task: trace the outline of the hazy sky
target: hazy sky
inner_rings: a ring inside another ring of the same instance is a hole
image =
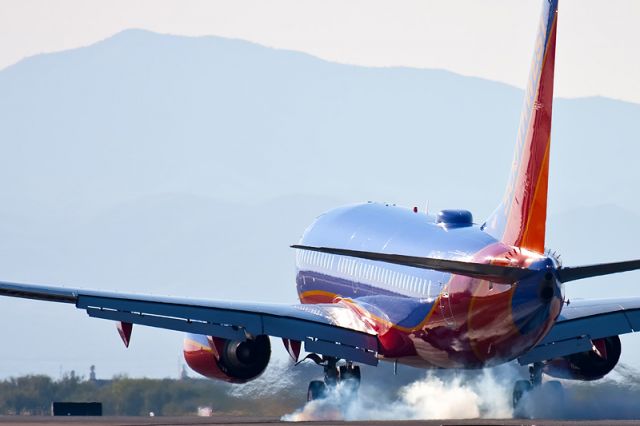
[[[348,178],[327,179],[319,173],[316,187],[301,179],[304,189],[316,188],[322,199],[293,198],[283,211],[301,213],[282,219],[279,197],[301,193],[303,186],[276,186],[291,180],[292,170],[317,170],[283,155],[285,166],[261,169],[245,166],[266,163],[256,155],[221,169],[236,172],[229,181],[219,178],[210,160],[217,151],[196,151],[212,135],[235,143],[224,144],[225,162],[244,141],[293,141],[305,126],[274,130],[270,113],[251,116],[252,130],[238,135],[233,107],[227,111],[228,122],[211,134],[207,107],[232,99],[193,98],[189,108],[182,109],[155,90],[140,103],[100,103],[104,96],[82,103],[79,93],[92,83],[64,61],[58,61],[68,84],[63,101],[36,65],[24,81],[49,83],[20,85],[11,98],[5,84],[0,91],[6,110],[0,128],[11,142],[3,152],[5,185],[1,227],[0,256],[2,279],[161,294],[240,299],[259,291],[266,275],[273,284],[265,294],[285,302],[283,295],[294,297],[292,255],[288,246],[318,212],[352,199],[352,193],[393,196],[442,207],[458,198],[433,198],[433,191],[451,194],[420,168],[438,162],[425,155],[405,159],[409,147],[398,142],[388,151],[370,151],[396,161],[361,170],[375,173],[373,178],[349,172]],[[304,51],[332,61],[370,66],[395,65],[445,69],[523,87],[527,77],[541,0],[442,1],[254,0],[184,1],[159,0],[67,1],[0,0],[0,70],[32,55],[87,46],[130,27],[181,35],[216,35],[253,41],[267,46]],[[557,197],[554,242],[570,264],[634,258],[637,200],[629,186],[639,181],[633,162],[637,138],[631,123],[637,122],[637,106],[610,103],[596,119],[577,121],[571,117],[590,117],[591,106],[564,105],[566,124],[555,144],[551,188],[570,188]],[[0,298],[0,311],[17,326],[5,329],[7,345],[0,347],[0,377],[29,372],[56,373],[59,369],[84,371],[93,362],[103,377],[119,372],[158,377],[177,374],[181,334],[159,330],[135,330],[135,344],[124,352],[112,322],[87,320],[85,314],[65,306]],[[561,0],[555,93],[560,96],[601,95],[640,103],[640,0]],[[452,133],[445,120],[438,126],[423,126],[415,114],[399,109],[384,119],[383,131],[363,139],[381,147],[390,135],[412,141],[438,141]],[[637,287],[631,274],[572,286],[567,295],[584,297],[602,294],[602,288],[613,289],[606,295],[635,296]],[[347,143],[350,136],[366,136],[368,114],[377,113],[379,108],[355,108],[361,121],[334,123],[348,127],[316,131],[307,147],[324,140]],[[623,361],[639,366],[640,333],[624,337]],[[200,184],[210,198],[226,191],[238,198],[229,206],[190,195]],[[137,120],[142,111],[173,111],[177,120]],[[189,126],[196,149],[184,154],[176,136]],[[606,215],[615,224],[593,230],[593,239],[584,238],[584,230]],[[235,253],[247,253],[246,238],[260,235],[250,246],[252,269],[239,262]],[[94,218],[74,206],[113,204]],[[329,103],[313,104],[314,96],[302,116],[315,119]],[[508,133],[509,149],[497,174],[506,173],[515,136]],[[229,234],[238,245],[221,256],[219,245]],[[479,96],[484,105],[495,105],[503,90]],[[136,158],[151,158],[145,150],[152,145],[157,158],[139,169]],[[237,219],[238,225],[217,229],[216,217]],[[268,204],[256,204],[256,198],[268,196],[254,188],[272,189]],[[466,194],[490,199],[482,193],[465,184]],[[613,134],[609,150],[602,150],[598,143]],[[138,88],[109,78],[110,87]],[[166,233],[156,232],[172,220],[177,224]],[[255,208],[266,222],[249,219]],[[33,100],[42,100],[46,108],[32,109]],[[479,164],[475,157],[467,157],[461,165]],[[475,143],[464,128],[460,140]],[[404,91],[398,98],[419,104]],[[292,233],[281,232],[280,221],[291,227]],[[284,355],[283,346],[274,340],[274,350]],[[578,160],[574,154],[580,143],[585,145]],[[24,127],[25,119],[45,125]],[[242,229],[247,237],[238,239],[234,229]],[[170,195],[155,198],[157,187]],[[495,142],[503,140],[501,133],[492,133]],[[237,215],[237,205],[250,216]],[[360,105],[354,97],[344,105]],[[471,203],[461,205],[474,209],[483,207]],[[205,83],[217,77],[206,73]],[[190,87],[176,80],[175,87]],[[361,191],[362,181],[372,186]],[[241,171],[258,170],[258,176]],[[603,167],[592,166],[604,158]],[[504,180],[494,181],[500,190]]]
[[[42,0],[0,0],[0,70],[27,56],[88,45],[127,28],[142,28],[164,33],[191,35],[215,35],[245,39],[273,47],[300,50],[334,61],[372,66],[396,65],[447,69],[466,75],[478,76],[523,87],[526,80],[541,0],[458,0],[446,1],[424,0],[398,1],[363,0],[215,0],[211,1],[129,0],[97,1],[75,0],[50,1]],[[568,97],[599,95],[640,103],[640,55],[637,50],[640,38],[640,0],[561,0],[556,79],[556,95]]]

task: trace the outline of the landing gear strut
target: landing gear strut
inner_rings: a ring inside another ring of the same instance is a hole
[[[512,401],[514,410],[518,408],[519,403],[523,396],[529,392],[535,387],[540,386],[542,379],[542,373],[543,363],[533,363],[529,368],[529,372],[530,376],[529,380],[519,380],[515,382],[513,393],[513,397]]]
[[[529,368],[530,377],[529,380],[519,380],[515,382],[513,393],[513,407],[515,412],[518,416],[522,415],[521,399],[527,394],[539,388],[543,391],[541,393],[549,401],[551,401],[555,404],[561,404],[564,399],[564,391],[562,385],[559,381],[553,380],[542,383],[543,364],[539,362],[532,364]]]
[[[324,381],[318,380],[311,381],[308,388],[307,397],[308,401],[325,398],[331,390],[335,388],[340,382],[349,386],[351,391],[355,391],[359,388],[361,375],[360,371],[360,367],[355,365],[348,360],[345,365],[337,366],[339,359],[334,357],[316,356],[314,357],[308,357],[324,368]]]

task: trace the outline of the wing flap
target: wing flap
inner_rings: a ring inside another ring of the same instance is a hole
[[[198,300],[105,292],[46,286],[0,282],[0,295],[68,303],[74,303],[77,308],[85,310],[91,317],[236,340],[243,340],[252,335],[264,334],[303,342],[307,351],[377,366],[378,339],[376,333],[348,307],[340,304],[296,305],[251,303],[208,300]]]
[[[112,310],[92,308],[86,308],[87,313],[90,317],[125,322],[129,323],[190,333],[217,337],[225,339],[236,340],[245,340],[246,336],[242,329],[195,321],[171,318],[160,316],[126,312],[116,310]]]
[[[377,359],[373,353],[365,351],[355,351],[350,347],[346,345],[337,345],[321,340],[314,340],[310,341],[305,341],[305,349],[307,352],[320,353],[324,353],[331,352],[334,357],[348,359],[353,361],[371,365],[377,365]]]

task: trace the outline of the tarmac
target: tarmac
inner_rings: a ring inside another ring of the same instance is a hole
[[[106,426],[173,425],[224,425],[253,426],[283,424],[292,424],[288,422],[283,422],[279,418],[259,417],[113,417],[76,417],[0,416],[0,424],[13,424],[23,426],[45,426],[61,424]],[[295,424],[326,425],[340,425],[344,424],[353,425],[403,425],[412,426],[469,425],[548,426],[576,426],[580,425],[595,426],[636,425],[640,424],[640,420],[602,420],[588,421],[582,420],[524,419],[466,419],[464,420],[436,420],[414,421],[355,421],[351,422],[337,421],[327,421],[295,422]]]

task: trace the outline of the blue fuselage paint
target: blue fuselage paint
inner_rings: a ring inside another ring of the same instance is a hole
[[[392,358],[416,365],[439,367],[479,367],[511,360],[526,352],[543,338],[550,328],[561,309],[563,297],[562,287],[548,271],[553,271],[556,262],[551,258],[504,245],[476,225],[448,227],[436,221],[435,217],[408,209],[379,203],[366,203],[337,208],[322,215],[307,229],[300,241],[302,245],[478,262],[509,262],[538,271],[530,277],[513,285],[497,283],[430,270],[310,251],[298,250],[296,254],[296,278],[298,295],[303,303],[335,303],[346,299],[376,322],[382,346],[380,354],[384,358]],[[543,294],[544,286],[551,287]]]

